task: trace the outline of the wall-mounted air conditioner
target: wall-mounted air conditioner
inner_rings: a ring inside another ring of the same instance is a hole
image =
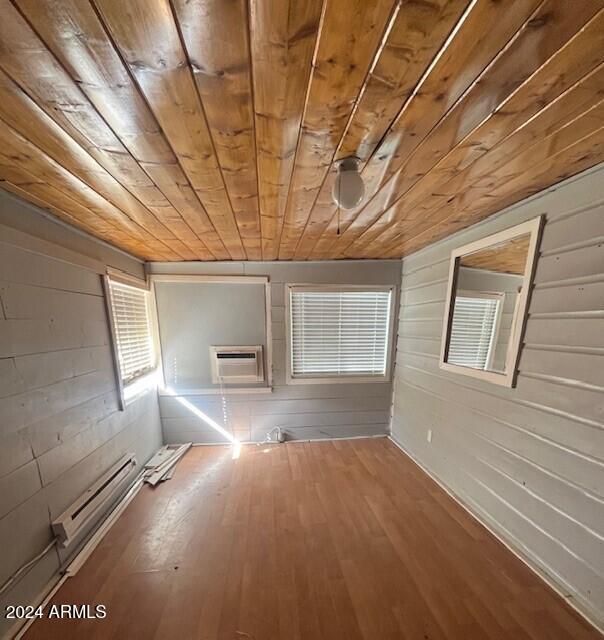
[[[115,494],[117,490],[136,465],[135,454],[131,453],[123,457],[102,476],[64,512],[52,522],[53,532],[58,536],[60,545],[66,548],[82,528],[98,514],[100,510]]]
[[[264,382],[263,349],[262,345],[254,346],[210,346],[210,357],[212,368],[212,380],[214,384],[251,383]]]

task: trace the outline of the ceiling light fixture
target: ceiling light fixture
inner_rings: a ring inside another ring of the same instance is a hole
[[[362,178],[359,173],[360,159],[355,157],[347,157],[337,162],[337,175],[334,184],[332,195],[334,202],[340,207],[346,210],[354,209],[362,201],[365,191],[364,183]]]

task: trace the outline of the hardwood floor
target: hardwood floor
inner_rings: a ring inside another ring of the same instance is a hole
[[[239,459],[233,461],[229,447],[198,447],[191,449],[178,466],[173,479],[153,489],[145,485],[78,574],[67,581],[52,602],[105,604],[108,612],[105,620],[39,620],[29,630],[26,639],[76,638],[236,640],[387,640],[459,640],[490,639],[537,640],[589,639],[601,637],[535,575],[474,520],[391,442],[385,438],[243,447]]]

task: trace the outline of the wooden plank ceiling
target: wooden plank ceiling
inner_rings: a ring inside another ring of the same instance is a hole
[[[57,217],[147,260],[294,260],[352,258],[394,258],[406,255],[604,159],[604,0],[168,0],[0,0],[0,187],[45,208]],[[358,209],[338,212],[331,198],[336,160],[353,154],[360,158],[367,193]]]
[[[495,272],[519,275],[523,275],[525,270],[528,255],[530,240],[530,234],[526,234],[499,244],[468,254],[462,256],[459,262],[462,267],[467,267],[486,270]]]

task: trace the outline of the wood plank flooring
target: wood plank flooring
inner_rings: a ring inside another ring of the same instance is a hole
[[[80,638],[93,639],[306,640],[397,640],[511,639],[518,640],[583,640],[602,637],[455,502],[392,443],[384,438],[244,447],[235,461],[228,447],[197,447],[189,451],[177,468],[173,479],[153,489],[145,486],[75,578],[69,579],[52,602],[105,604],[109,615],[103,620],[38,620],[26,635],[26,639]]]

